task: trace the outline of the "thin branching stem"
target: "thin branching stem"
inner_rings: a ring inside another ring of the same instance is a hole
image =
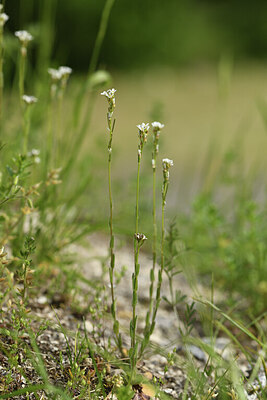
[[[26,156],[28,149],[28,141],[30,129],[30,108],[31,108],[30,106],[26,106],[25,112],[24,115],[24,126],[23,143],[23,154],[25,154]]]

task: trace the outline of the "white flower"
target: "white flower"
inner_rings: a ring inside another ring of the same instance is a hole
[[[58,69],[50,68],[49,67],[48,72],[49,74],[53,80],[60,80],[62,76],[59,70]]]
[[[140,132],[145,133],[147,133],[150,127],[148,122],[146,125],[146,123],[142,123],[142,124],[137,125],[137,129],[138,128]]]
[[[155,122],[151,122],[153,123],[151,124],[155,131],[156,130],[162,130],[160,129],[164,128],[164,124],[159,123],[161,122],[153,121]]]
[[[33,40],[33,36],[28,32],[24,30],[19,30],[21,31],[17,31],[16,30],[15,35],[24,46],[26,46],[28,43],[29,42]]]
[[[8,15],[4,13],[0,13],[0,26],[3,27],[7,21],[8,21],[9,17]]]
[[[40,156],[39,158],[40,152],[40,150],[38,149],[33,149],[27,153],[27,156],[33,158],[34,163],[39,164],[41,161]]]
[[[23,95],[22,98],[24,102],[28,105],[30,105],[35,103],[39,100],[36,97],[27,95]]]
[[[61,77],[65,77],[69,76],[72,72],[72,69],[70,67],[64,66],[60,66],[58,70],[61,75]]]
[[[173,167],[173,160],[166,158],[165,157],[162,161],[163,168],[166,172],[172,165]]]
[[[33,156],[39,156],[40,154],[40,150],[38,149],[32,149],[31,152],[27,153]]]
[[[70,67],[64,66],[62,66],[57,69],[51,68],[48,69],[48,72],[53,80],[59,81],[63,78],[68,78],[71,73],[72,73],[72,69]]]
[[[106,99],[110,99],[114,98],[114,96],[116,91],[117,90],[113,88],[111,89],[106,90],[108,91],[104,91],[100,94],[106,97],[108,98]]]
[[[147,236],[146,238],[145,234],[141,233],[135,233],[135,235],[134,235],[136,240],[139,242],[143,242],[142,243],[146,240],[147,240]]]

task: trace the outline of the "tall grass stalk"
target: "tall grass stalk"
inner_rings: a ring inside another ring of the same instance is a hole
[[[102,13],[101,17],[100,24],[95,43],[91,59],[89,64],[87,76],[87,80],[89,81],[92,75],[96,70],[99,57],[101,49],[106,33],[110,16],[115,0],[106,0],[105,6]],[[80,115],[82,110],[82,106],[84,103],[84,97],[87,90],[87,85],[82,84],[81,89],[76,103],[75,110],[75,117],[74,122],[76,127],[80,120]],[[90,120],[91,115],[89,113],[89,119],[85,117],[85,121]],[[86,126],[88,125],[88,121],[86,124]]]
[[[146,239],[146,237],[144,234],[138,233],[139,225],[139,200],[140,178],[140,167],[144,144],[145,144],[147,140],[147,136],[149,129],[149,124],[141,123],[143,124],[138,125],[139,134],[138,157],[137,179],[136,192],[136,198],[135,221],[134,250],[134,272],[132,275],[132,319],[130,322],[130,328],[131,346],[129,354],[131,366],[131,380],[133,377],[135,368],[137,360],[137,351],[138,343],[136,343],[136,335],[137,321],[136,308],[138,300],[138,278],[140,269],[139,258],[139,252],[141,247]]]
[[[85,104],[87,112],[86,112],[76,138],[72,144],[70,155],[62,172],[63,177],[67,174],[76,160],[84,141],[85,136],[91,120],[96,96],[96,87],[90,85],[90,81],[97,67],[97,64],[100,52],[107,29],[109,19],[112,8],[116,0],[107,0],[101,16],[100,24],[91,59],[88,70],[87,84],[82,83],[81,89],[78,95],[74,109],[73,120],[73,127],[76,131],[82,118],[81,117],[82,108]],[[106,83],[105,78],[102,82],[98,82],[98,84],[102,84]],[[89,89],[91,89],[90,95],[86,99]]]
[[[3,112],[3,91],[4,85],[3,66],[3,34],[4,26],[9,17],[3,12],[2,13],[3,7],[2,3],[1,5],[0,3],[0,128],[1,128]]]
[[[113,135],[115,124],[115,119],[112,118],[114,113],[115,105],[115,89],[110,89],[101,93],[103,95],[107,98],[108,102],[107,122],[108,126],[109,137],[108,148],[108,181],[109,201],[110,215],[109,219],[110,239],[110,263],[109,272],[111,295],[111,312],[113,320],[113,330],[118,348],[122,354],[122,342],[121,335],[119,331],[119,322],[117,318],[116,311],[116,300],[114,290],[114,277],[115,261],[114,244],[113,221],[113,205],[112,196],[111,173],[112,149],[112,145]]]
[[[38,46],[37,63],[37,70],[38,76],[42,78],[45,74],[50,63],[51,56],[53,49],[55,33],[55,26],[57,7],[58,0],[45,0],[47,1],[40,2],[39,15],[41,23],[40,25],[41,29],[40,36],[40,45]],[[41,78],[40,81],[38,79],[37,81],[38,86],[42,80]]]
[[[73,127],[76,131],[81,120],[81,114],[83,106],[86,105],[86,112],[82,123],[79,128],[78,133],[75,140],[72,145],[72,150],[64,168],[61,174],[64,176],[68,173],[76,159],[83,144],[85,136],[91,120],[94,105],[96,97],[96,92],[95,87],[90,87],[89,83],[90,79],[95,71],[96,70],[100,52],[107,29],[108,23],[110,16],[112,8],[116,0],[107,0],[101,16],[101,19],[99,28],[88,70],[87,84],[82,83],[80,91],[77,97],[76,103],[74,108],[73,123]],[[86,96],[88,93],[89,89],[91,89],[90,97],[86,98]]]

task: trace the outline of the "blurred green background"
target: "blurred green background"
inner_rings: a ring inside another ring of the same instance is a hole
[[[267,2],[263,0],[252,1],[224,0],[115,0],[99,57],[97,68],[111,72],[112,81],[107,84],[116,88],[116,134],[114,138],[114,175],[126,179],[135,175],[136,164],[137,124],[143,121],[159,120],[166,125],[161,141],[161,157],[174,158],[173,178],[174,184],[170,189],[171,204],[175,210],[180,206],[183,210],[188,209],[195,195],[203,190],[210,190],[216,182],[219,171],[224,170],[224,160],[228,153],[235,152],[239,170],[251,181],[256,198],[263,198],[266,171],[267,83],[266,59],[267,53]],[[17,61],[17,41],[12,33],[18,29],[28,29],[34,36],[29,53],[31,61],[28,65],[26,88],[29,93],[39,91],[32,84],[31,76],[36,76],[37,80],[49,83],[47,68],[52,66],[67,65],[73,68],[69,92],[69,108],[77,93],[77,89],[88,70],[106,0],[7,0],[6,11],[11,17],[5,29],[9,35],[6,39],[5,75],[7,84]],[[82,147],[85,156],[98,146],[95,154],[105,167],[106,154],[101,150],[106,147],[105,125],[106,103],[101,96],[97,95],[91,122]],[[70,126],[66,121],[66,135]],[[121,164],[128,166],[122,169]]]
[[[252,59],[265,60],[267,56],[267,2],[263,0],[248,1],[244,0],[116,0],[114,6],[100,59],[100,65],[118,69],[129,69],[153,65],[176,66],[204,62],[217,62],[222,54],[229,55],[237,60]],[[61,64],[71,64],[74,69],[82,71],[87,69],[96,36],[100,18],[105,0],[7,0],[6,5],[6,12],[14,17],[9,23],[9,29],[27,28],[40,20],[40,15],[45,13],[50,25],[56,29],[56,39],[53,44],[53,57]],[[47,40],[53,40],[48,34]]]

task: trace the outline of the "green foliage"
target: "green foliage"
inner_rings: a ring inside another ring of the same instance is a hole
[[[168,0],[162,8],[162,0],[135,0],[117,0],[111,20],[111,26],[108,31],[100,61],[102,65],[107,65],[111,68],[125,68],[140,67],[146,65],[178,65],[205,61],[218,60],[222,54],[233,55],[237,58],[251,57],[260,58],[266,58],[266,41],[267,34],[263,17],[266,13],[266,4],[261,0],[257,0],[251,14],[251,6],[249,2],[235,2],[184,0]],[[68,0],[47,1],[46,8],[41,0],[23,2],[23,0],[11,0],[6,4],[7,12],[16,11],[16,23],[11,22],[12,28],[19,25],[28,28],[32,25],[39,34],[41,48],[39,65],[53,51],[58,63],[69,64],[71,60],[74,70],[87,70],[88,62],[91,56],[102,10],[105,4],[105,0],[80,0],[75,2]],[[43,39],[43,27],[39,25],[39,18],[40,14],[47,25],[45,31],[49,38],[46,44]],[[55,28],[55,19],[60,22],[57,27],[57,41],[53,41],[53,32]],[[74,24],[80,28],[74,30],[69,28]]]
[[[267,279],[266,270],[267,263],[266,242],[267,237],[266,210],[266,205],[257,203],[253,198],[251,189],[246,177],[242,178],[242,172],[239,167],[240,160],[235,152],[227,152],[221,174],[218,178],[218,183],[214,191],[222,190],[231,194],[227,203],[222,204],[225,210],[216,202],[212,193],[202,193],[195,199],[191,216],[187,221],[185,240],[188,246],[201,255],[198,260],[199,271],[205,275],[213,273],[215,280],[220,287],[227,291],[229,300],[236,301],[236,295],[244,299],[244,306],[250,306],[253,310],[253,315],[258,314],[266,309],[267,300],[266,283]]]

